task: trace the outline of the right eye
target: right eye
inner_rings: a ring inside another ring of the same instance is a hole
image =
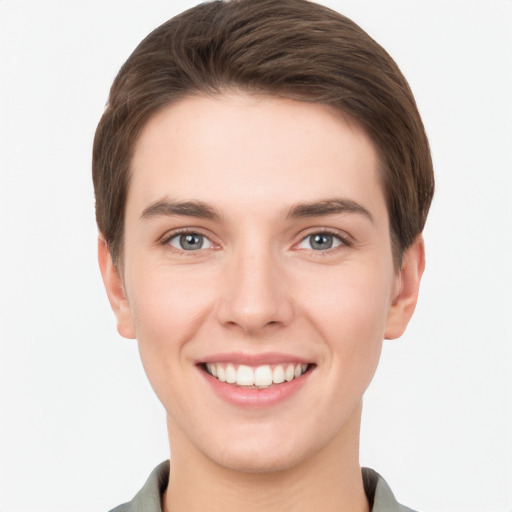
[[[196,251],[204,249],[209,249],[213,247],[212,242],[205,236],[201,234],[192,232],[186,233],[180,233],[169,238],[167,242],[170,246],[183,251]]]

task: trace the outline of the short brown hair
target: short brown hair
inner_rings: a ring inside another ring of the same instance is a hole
[[[125,204],[130,178],[130,164],[139,134],[151,116],[162,107],[192,94],[217,94],[234,89],[249,93],[265,94],[333,106],[357,122],[373,141],[380,155],[381,178],[388,209],[393,253],[396,266],[400,266],[403,253],[423,229],[434,191],[433,169],[427,137],[411,91],[399,68],[387,52],[356,24],[335,11],[306,0],[230,0],[201,4],[178,15],[157,28],[142,41],[121,68],[112,86],[107,106],[96,131],[93,152],[93,177],[96,200],[96,216],[99,229],[105,238],[115,263],[122,261]]]

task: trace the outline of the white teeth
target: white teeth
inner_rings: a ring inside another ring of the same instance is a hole
[[[228,364],[226,368],[226,382],[232,384],[236,382],[237,382],[237,372],[234,366],[230,364]]]
[[[242,386],[250,386],[254,385],[254,374],[253,369],[247,366],[241,365],[238,368],[236,376],[236,381],[237,385]]]
[[[289,382],[294,379],[295,375],[295,370],[294,365],[290,364],[289,364],[286,369],[285,374],[285,380]]]
[[[273,381],[272,372],[270,366],[266,365],[257,367],[254,373],[254,384],[257,386],[267,386],[271,385]]]
[[[209,373],[215,377],[217,377],[217,368],[214,364],[210,363],[207,363],[206,366]]]
[[[284,382],[285,378],[284,373],[284,369],[282,365],[277,365],[274,369],[273,371],[272,378],[273,383],[278,384]]]
[[[271,365],[263,365],[254,368],[246,365],[241,365],[237,366],[231,363],[225,364],[206,363],[206,369],[208,373],[222,382],[225,382],[239,386],[256,386],[260,388],[264,388],[274,384],[280,384],[284,382],[289,382],[296,378],[300,377],[308,368],[308,364],[299,364],[275,365],[272,370]]]

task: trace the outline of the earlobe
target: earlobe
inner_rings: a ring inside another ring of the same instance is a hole
[[[104,284],[110,304],[116,316],[117,322],[117,329],[120,335],[126,338],[135,339],[135,328],[129,303],[124,291],[122,280],[119,271],[113,262],[108,245],[104,238],[100,235],[98,238],[98,260]]]
[[[425,267],[425,259],[424,242],[421,234],[416,237],[414,242],[408,250],[404,253],[402,266],[397,277],[397,286],[389,309],[386,324],[385,339],[395,339],[401,336],[404,332],[412,316],[416,306],[421,278]]]

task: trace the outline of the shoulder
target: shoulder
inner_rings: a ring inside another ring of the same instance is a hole
[[[142,488],[131,501],[114,508],[109,512],[162,512],[161,502],[161,498],[168,484],[169,472],[169,461],[165,461],[156,467],[152,472]]]
[[[393,493],[384,478],[375,471],[369,468],[363,468],[362,470],[363,482],[367,496],[372,506],[371,512],[416,512],[411,509],[398,503]]]

